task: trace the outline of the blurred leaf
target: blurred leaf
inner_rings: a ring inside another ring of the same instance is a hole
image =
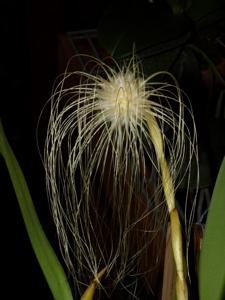
[[[203,22],[207,22],[211,23],[211,21],[214,21],[220,17],[221,13],[224,14],[223,8],[224,10],[225,6],[224,0],[194,0],[196,1],[192,1],[192,4],[189,9],[188,14],[194,22],[202,23]]]
[[[99,37],[102,43],[109,53],[118,58],[125,57],[132,54],[133,50],[139,54],[139,52],[146,57],[146,51],[149,58],[151,57],[157,58],[158,55],[164,54],[168,51],[173,52],[186,43],[190,36],[189,27],[189,20],[183,15],[174,16],[169,6],[161,2],[150,3],[150,2],[126,1],[118,6],[118,2],[108,10],[98,28]],[[163,69],[159,66],[158,71]],[[168,61],[172,61],[169,58]]]
[[[191,6],[192,0],[167,0],[167,2],[170,6],[174,14],[175,15],[184,13],[187,9],[188,8]]]
[[[23,218],[32,246],[41,268],[47,281],[55,300],[71,300],[73,299],[71,291],[63,269],[58,260],[42,228],[37,215],[23,174],[5,135],[1,120],[0,123],[0,151],[5,161],[17,198]],[[21,270],[21,277],[23,274],[23,270]]]
[[[225,157],[224,159],[218,175],[212,198],[211,203],[208,214],[206,226],[204,236],[200,259],[199,278],[199,284],[200,300],[224,300],[225,286],[225,216]]]
[[[180,55],[181,51],[181,47],[176,48],[178,49],[173,49],[164,53],[162,53],[155,55],[150,54],[145,56],[146,52],[147,51],[140,51],[136,54],[141,58],[143,70],[146,76],[150,75],[159,71],[169,71],[170,69],[177,60],[179,60]]]

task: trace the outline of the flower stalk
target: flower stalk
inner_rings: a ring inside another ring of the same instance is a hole
[[[83,295],[81,296],[80,300],[92,300],[94,296],[97,285],[101,284],[100,283],[100,281],[102,277],[106,271],[106,268],[105,268],[101,270],[92,281],[85,291]]]
[[[182,240],[181,226],[179,218],[178,212],[175,205],[175,198],[174,187],[168,166],[165,156],[163,146],[163,142],[162,138],[161,131],[154,116],[150,116],[147,123],[152,140],[157,156],[161,170],[161,176],[162,184],[169,213],[170,217],[171,227],[171,236],[172,246],[177,275],[176,284],[176,292],[178,300],[188,300],[188,290],[184,272],[184,260]]]

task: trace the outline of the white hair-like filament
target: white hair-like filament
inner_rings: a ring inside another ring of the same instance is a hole
[[[188,186],[192,159],[197,157],[196,140],[196,131],[190,103],[182,99],[183,95],[174,77],[168,72],[159,72],[146,78],[140,70],[140,64],[133,58],[121,67],[113,61],[114,67],[93,58],[91,63],[96,65],[91,73],[79,71],[67,72],[56,86],[50,100],[51,108],[45,147],[44,161],[46,172],[47,190],[63,256],[69,269],[74,276],[79,290],[83,289],[100,270],[106,267],[107,286],[112,289],[120,284],[138,299],[136,292],[138,279],[146,275],[155,266],[146,266],[145,262],[151,254],[149,250],[154,239],[165,224],[166,208],[163,186],[162,172],[157,151],[157,140],[153,141],[154,127],[149,130],[149,126],[155,126],[160,129],[161,142],[175,192],[185,178]],[[188,237],[193,212],[186,225]],[[74,85],[68,87],[67,82],[76,80]],[[157,265],[157,252],[153,258]]]

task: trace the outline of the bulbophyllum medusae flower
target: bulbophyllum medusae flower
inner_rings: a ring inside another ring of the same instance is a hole
[[[69,269],[74,276],[78,289],[82,292],[91,279],[101,270],[106,267],[105,282],[101,285],[107,294],[119,284],[132,295],[137,298],[138,282],[143,278],[148,282],[148,277],[160,261],[157,247],[152,246],[166,220],[166,206],[174,232],[172,236],[173,249],[177,270],[177,285],[178,289],[179,299],[186,299],[187,295],[183,266],[182,241],[180,225],[175,203],[175,191],[185,177],[188,186],[192,158],[197,157],[196,142],[196,134],[192,111],[188,101],[184,102],[182,93],[175,78],[169,72],[159,72],[146,77],[141,70],[141,64],[133,57],[121,66],[112,60],[110,64],[92,58],[92,72],[77,71],[65,73],[55,88],[50,100],[51,109],[46,140],[44,162],[46,170],[47,189],[64,259]],[[188,233],[193,214],[190,214],[186,227]],[[74,80],[77,83],[69,87],[66,83]],[[187,127],[186,120],[190,123]]]

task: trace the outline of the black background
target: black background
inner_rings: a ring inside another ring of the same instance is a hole
[[[41,222],[55,249],[57,249],[57,240],[51,218],[45,192],[44,173],[37,147],[36,136],[37,123],[42,109],[50,95],[53,83],[57,75],[57,35],[68,30],[74,30],[96,28],[99,19],[105,8],[102,1],[71,1],[51,0],[41,1],[33,0],[29,1],[3,0],[1,4],[0,14],[1,46],[0,66],[1,86],[0,115],[9,141],[24,173]],[[19,209],[3,159],[0,157],[0,171],[1,247],[0,255],[1,265],[0,269],[1,281],[1,299],[21,299],[25,300],[46,299],[53,299],[33,252],[27,235]],[[39,129],[39,144],[42,151],[44,140],[44,126]]]

